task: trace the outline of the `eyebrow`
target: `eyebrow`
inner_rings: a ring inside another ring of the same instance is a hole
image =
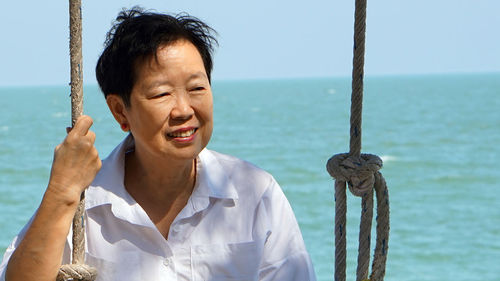
[[[208,78],[205,72],[201,71],[197,71],[199,72],[194,73],[189,76],[187,80],[189,81],[190,80],[198,78],[204,78],[208,79]]]
[[[146,88],[148,91],[156,88],[160,86],[167,85],[171,84],[169,82],[169,81],[165,79],[160,79],[162,80],[157,80],[152,83],[148,85],[147,86]]]
[[[167,79],[161,79],[154,81],[154,82],[147,86],[147,90],[150,90],[160,86],[167,85],[171,84],[170,83]],[[192,74],[188,77],[186,81],[189,81],[195,79],[203,78],[208,79],[208,78],[205,72],[201,71],[199,71]]]

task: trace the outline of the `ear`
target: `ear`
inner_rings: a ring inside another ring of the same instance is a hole
[[[123,130],[123,124],[125,124],[128,126],[129,122],[128,121],[128,111],[123,100],[120,96],[114,94],[110,94],[106,97],[106,101],[109,108],[116,121],[119,123]]]

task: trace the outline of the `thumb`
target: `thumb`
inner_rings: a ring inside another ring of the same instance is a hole
[[[77,134],[83,136],[85,136],[88,132],[93,123],[93,122],[92,118],[86,115],[81,115],[77,120],[72,130],[70,131],[74,131]]]

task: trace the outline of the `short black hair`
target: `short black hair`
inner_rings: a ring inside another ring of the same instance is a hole
[[[209,82],[211,82],[211,72],[213,67],[212,56],[217,41],[215,37],[215,30],[200,20],[187,14],[183,13],[175,16],[147,11],[137,6],[130,9],[121,11],[106,37],[105,48],[96,65],[96,78],[105,97],[111,94],[117,94],[122,98],[126,106],[130,106],[130,95],[135,82],[135,64],[138,59],[143,59],[156,54],[157,50],[161,45],[170,44],[180,40],[186,40],[192,43],[200,53]]]

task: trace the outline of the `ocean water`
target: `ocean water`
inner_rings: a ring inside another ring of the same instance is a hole
[[[498,161],[500,154],[500,74],[366,77],[363,122],[363,152],[380,155],[384,162],[382,172],[388,184],[391,206],[391,227],[387,267],[385,280],[401,281],[444,280],[500,280],[500,173]],[[334,201],[333,181],[326,172],[325,163],[333,154],[348,152],[349,142],[350,79],[346,78],[305,79],[214,82],[215,126],[210,148],[246,159],[271,172],[282,186],[294,209],[320,281],[333,280],[334,262]],[[70,118],[69,87],[28,87],[0,88],[0,253],[4,250],[37,208],[47,183],[54,148],[64,137]],[[97,135],[96,145],[102,157],[106,156],[124,136],[108,111],[97,86],[87,86],[85,90],[85,113],[93,117],[95,122],[93,129]],[[347,280],[355,280],[357,244],[361,201],[348,193]]]

